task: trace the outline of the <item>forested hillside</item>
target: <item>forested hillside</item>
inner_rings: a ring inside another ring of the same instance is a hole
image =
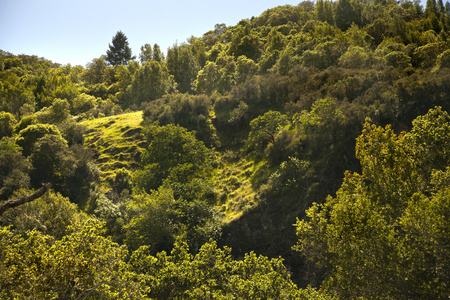
[[[424,9],[418,1],[303,1],[296,6],[280,6],[231,26],[219,23],[212,30],[162,51],[155,40],[142,46],[139,54],[133,57],[125,33],[119,31],[105,47],[105,56],[93,59],[86,67],[58,64],[33,55],[14,55],[0,49],[0,299],[448,299],[450,285],[450,3],[428,0]],[[46,192],[40,198],[10,209],[12,201],[32,199],[36,190]]]

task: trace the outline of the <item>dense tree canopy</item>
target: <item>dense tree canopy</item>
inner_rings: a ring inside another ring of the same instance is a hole
[[[392,1],[320,0],[276,7],[232,25],[216,24],[212,30],[166,49],[146,42],[140,49],[139,61],[134,60],[125,33],[118,31],[103,56],[95,58],[85,66],[60,65],[36,56],[11,54],[0,49],[0,202],[32,194],[48,180],[54,189],[39,199],[9,210],[0,219],[0,298],[13,299],[146,299],[151,298],[286,299],[371,298],[394,299],[446,299],[449,287],[449,153],[450,71],[450,4],[442,0],[429,0],[423,8],[418,1]]]
[[[389,126],[383,128],[366,123],[362,135],[358,138],[356,151],[362,166],[362,174],[347,172],[344,182],[335,197],[328,197],[324,204],[314,204],[307,212],[308,220],[297,221],[297,232],[299,239],[296,249],[300,250],[309,258],[315,260],[331,272],[323,286],[341,297],[354,297],[396,299],[401,298],[445,298],[448,292],[449,273],[446,267],[449,263],[447,232],[449,228],[449,187],[442,182],[448,180],[450,156],[440,148],[450,146],[449,115],[438,108],[415,120],[411,132],[396,135]]]

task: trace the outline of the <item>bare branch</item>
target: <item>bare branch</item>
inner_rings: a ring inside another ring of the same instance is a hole
[[[51,183],[45,183],[41,188],[34,193],[30,195],[20,197],[20,198],[14,200],[10,200],[5,202],[0,205],[0,216],[7,210],[11,208],[13,208],[34,200],[44,195],[51,187]]]

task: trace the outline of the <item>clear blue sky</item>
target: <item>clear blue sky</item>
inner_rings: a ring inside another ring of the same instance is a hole
[[[285,4],[296,5],[302,0],[228,0],[224,1],[208,0],[164,0],[160,1],[148,0],[78,0],[0,0],[0,49],[15,54],[37,55],[61,64],[84,65],[93,59],[105,54],[108,47],[117,31],[121,30],[127,37],[134,55],[139,56],[141,46],[147,43],[151,44],[158,43],[164,52],[177,42],[181,43],[191,36],[199,37],[208,31],[214,29],[215,24],[224,23],[228,26],[233,25],[243,19],[258,16],[267,9]]]

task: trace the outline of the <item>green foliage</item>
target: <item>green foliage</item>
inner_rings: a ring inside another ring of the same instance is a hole
[[[21,78],[15,74],[8,74],[6,78],[2,78],[0,85],[0,105],[2,110],[17,115],[20,113],[20,108],[27,104],[32,104],[34,99],[32,92],[21,82]]]
[[[240,56],[237,58],[236,65],[236,75],[235,73],[236,82],[239,83],[245,82],[247,80],[257,73],[257,66],[255,62],[245,56]]]
[[[307,140],[308,146],[312,154],[314,153],[318,153],[320,148],[322,148],[326,145],[334,144],[333,143],[338,137],[333,129],[337,129],[344,122],[345,117],[341,110],[336,107],[336,103],[329,98],[325,99],[317,100],[312,106],[310,112],[304,110],[301,114],[294,116],[300,132],[303,133]]]
[[[36,116],[40,124],[41,123],[58,124],[62,123],[68,119],[70,115],[70,106],[68,101],[64,99],[59,99],[54,99],[52,104],[49,108],[45,108],[36,113]]]
[[[130,85],[123,96],[124,106],[126,107],[132,105],[140,105],[141,103],[157,99],[161,97],[170,91],[173,91],[175,87],[172,77],[169,73],[165,64],[164,64],[154,60],[148,62],[137,71]]]
[[[132,189],[132,175],[130,171],[126,169],[122,168],[117,171],[116,174],[114,181],[113,188],[119,195],[125,190],[131,191]]]
[[[14,133],[18,133],[22,130],[29,126],[29,125],[33,125],[37,123],[37,118],[35,114],[30,114],[32,115],[27,115],[22,117],[19,122],[17,122],[14,128]]]
[[[9,299],[13,298],[30,299],[38,297],[42,299],[52,299],[56,298],[73,299],[79,298],[92,299],[136,299],[143,298],[143,290],[135,273],[129,271],[124,261],[127,254],[126,250],[100,234],[101,226],[97,221],[89,220],[71,225],[68,229],[71,233],[58,240],[34,230],[28,231],[26,236],[12,234],[7,228],[2,227],[1,233],[0,262],[0,297]]]
[[[3,137],[0,141],[0,199],[7,199],[12,194],[14,190],[21,188],[25,188],[29,187],[30,179],[28,174],[31,167],[30,163],[22,156],[20,147],[10,138]]]
[[[175,81],[177,84],[177,90],[183,93],[189,93],[193,92],[194,86],[194,81],[197,77],[197,74],[200,68],[199,64],[194,56],[191,48],[187,45],[174,45],[173,47],[168,49],[166,63],[169,73],[173,76]]]
[[[1,111],[0,114],[0,139],[4,137],[7,137],[12,135],[16,121],[16,120],[12,114],[7,112]]]
[[[295,195],[304,192],[300,190],[310,185],[308,181],[311,181],[311,173],[309,163],[306,161],[301,161],[294,157],[289,157],[289,159],[281,163],[279,168],[268,178],[268,183],[261,187],[261,192],[264,197],[275,198],[281,195],[285,196],[294,194]]]
[[[143,247],[134,253],[131,259],[131,264],[137,272],[144,274],[144,280],[150,288],[149,297],[163,299],[228,299],[232,298],[243,299],[312,299],[318,296],[313,290],[299,291],[291,280],[289,275],[281,259],[269,259],[263,256],[257,256],[254,252],[247,254],[241,261],[233,260],[231,256],[231,249],[226,247],[220,250],[214,242],[204,244],[196,256],[189,253],[189,249],[187,245],[178,240],[170,254],[163,252],[154,256],[148,255],[148,248]]]
[[[219,70],[217,66],[214,62],[207,62],[205,66],[198,73],[197,78],[194,83],[195,89],[197,93],[201,93],[210,94],[215,90],[218,84],[220,77]]]
[[[450,118],[448,113],[444,111],[443,112],[441,107],[437,107],[423,116],[418,116],[413,122],[413,128],[406,136],[407,142],[414,152],[414,155],[417,157],[416,162],[419,169],[423,177],[423,180],[427,180],[434,170],[445,170],[448,166],[450,158]]]
[[[275,111],[270,111],[255,119],[250,122],[250,131],[249,136],[247,141],[249,149],[253,149],[259,152],[264,151],[267,145],[275,143],[275,138],[277,134],[288,122],[287,117],[279,112]]]
[[[229,53],[235,57],[239,57],[239,56],[243,55],[253,60],[257,60],[260,58],[262,51],[262,44],[258,36],[250,33],[246,33],[247,27],[238,26],[235,30],[231,43]]]
[[[146,137],[149,144],[147,149],[142,155],[141,162],[143,170],[137,171],[134,177],[135,184],[140,188],[149,191],[153,189],[157,189],[166,179],[170,182],[186,183],[196,178],[207,178],[212,170],[212,164],[214,160],[214,153],[205,146],[203,142],[197,140],[193,132],[188,131],[182,127],[170,124],[165,126],[151,125],[146,129]]]
[[[448,115],[439,109],[431,110],[426,116],[416,119],[411,133],[396,135],[388,125],[385,129],[366,123],[362,134],[357,141],[357,154],[362,166],[362,174],[346,172],[344,182],[334,198],[329,196],[324,204],[314,204],[307,212],[308,220],[298,221],[296,225],[299,241],[295,248],[330,271],[329,275],[323,286],[340,297],[390,298],[445,298],[449,273],[443,270],[441,266],[448,264],[448,255],[442,251],[448,246],[448,239],[443,237],[449,226],[448,186],[440,185],[430,173],[440,174],[441,178],[447,178],[448,167],[450,159],[442,147],[448,147],[442,141],[449,141],[448,122]]]
[[[145,193],[135,196],[128,206],[129,223],[124,227],[126,234],[126,242],[130,249],[134,250],[144,245],[149,245],[154,253],[161,251],[170,251],[177,236],[183,236],[191,247],[198,250],[201,246],[210,239],[217,239],[220,235],[220,229],[218,216],[214,209],[202,202],[197,200],[188,202],[180,198],[175,200],[172,190],[163,187],[156,191],[152,191],[150,195]]]
[[[106,64],[103,58],[94,58],[91,62],[87,64],[87,68],[84,71],[82,76],[88,84],[98,84],[102,82],[104,78],[105,68],[106,70]]]
[[[108,52],[124,59],[112,62],[107,56],[93,59],[86,67],[60,66],[37,56],[15,55],[0,50],[0,136],[6,136],[0,143],[0,194],[2,199],[24,194],[17,189],[29,187],[30,180],[38,188],[42,179],[52,180],[56,191],[107,223],[104,233],[122,244],[126,240],[134,248],[143,245],[138,236],[144,236],[155,256],[158,249],[170,250],[176,237],[183,235],[193,253],[210,237],[217,238],[222,228],[221,244],[233,245],[235,258],[253,250],[270,257],[283,256],[297,284],[319,286],[326,277],[323,287],[341,298],[439,298],[447,287],[439,283],[448,281],[446,246],[448,194],[448,117],[450,93],[448,63],[450,4],[431,0],[424,9],[419,2],[382,0],[364,2],[352,0],[328,1],[324,0],[277,7],[232,26],[218,24],[203,36],[189,38],[187,43],[170,47],[166,61],[158,45],[141,47],[140,64],[132,59],[125,35],[114,37]],[[282,298],[278,296],[265,296],[259,291],[273,286],[252,277],[258,292],[247,282],[238,282],[236,287],[215,289],[213,280],[203,279],[201,287],[183,289],[183,283],[151,281],[149,296],[168,295],[171,287],[179,298]],[[306,246],[326,269],[325,273],[292,254],[290,248],[297,238],[291,225],[313,201],[323,203],[327,194],[334,195],[324,206],[326,220],[336,220],[331,227],[327,221],[311,232]],[[53,205],[40,200],[24,210],[20,226],[29,229],[34,226],[43,232],[58,220],[55,214],[67,216],[69,223],[60,220],[64,229],[73,219],[66,198],[50,194]],[[370,117],[375,124],[389,127],[366,126],[356,148],[359,161],[355,160],[355,139],[360,134],[365,117]],[[18,294],[5,298],[71,298],[65,294],[43,296]],[[92,295],[78,294],[79,298],[126,298],[126,295],[102,296],[94,295],[95,286],[91,285]],[[144,108],[145,121],[142,125],[142,111],[106,118],[102,117]],[[250,145],[258,151],[258,156],[244,157]],[[362,175],[346,173],[344,185],[341,176],[347,168],[358,173],[363,165]],[[143,137],[143,127],[151,126],[148,142]],[[421,118],[416,118],[436,106],[443,107]],[[153,224],[166,216],[172,223]],[[303,297],[322,296],[310,290]],[[207,147],[216,148],[218,161]],[[58,228],[59,236],[73,234]],[[84,149],[83,140],[92,151]],[[10,234],[3,228],[2,237]]]
[[[7,226],[12,225],[11,229],[17,233],[22,234],[32,230],[38,231],[44,235],[49,235],[56,239],[60,239],[66,235],[72,233],[69,229],[70,225],[82,220],[86,220],[88,216],[80,211],[76,205],[70,202],[68,198],[52,191],[50,191],[42,198],[5,212],[0,219],[0,224]],[[15,198],[29,194],[31,192],[22,189],[14,194]]]
[[[174,94],[165,96],[161,100],[149,102],[145,107],[143,115],[145,123],[152,123],[157,122],[161,125],[176,124],[190,130],[196,130],[196,137],[208,145],[212,145],[214,142],[214,129],[212,126],[210,118],[211,99],[204,95],[193,96],[186,94]]]
[[[369,54],[364,48],[357,46],[352,46],[348,48],[348,49],[339,59],[339,65],[345,68],[366,68],[371,66],[371,58]]]
[[[29,156],[34,151],[35,143],[41,138],[48,134],[52,135],[61,136],[60,132],[55,125],[41,124],[36,124],[28,126],[20,131],[16,138],[16,143],[22,148],[22,152],[24,156]]]
[[[450,49],[446,50],[437,57],[436,61],[436,65],[434,69],[434,71],[443,70],[441,69],[446,69],[450,68]]]
[[[150,44],[146,44],[140,47],[141,51],[141,52],[139,55],[139,59],[141,63],[141,65],[143,65],[147,62],[153,60],[153,50],[151,45]]]
[[[63,184],[64,178],[72,176],[75,168],[76,161],[68,147],[67,142],[59,135],[53,135],[47,134],[36,141],[33,151],[30,157],[33,167],[31,174],[33,184],[37,187],[40,183],[52,182],[55,186]]]
[[[123,32],[118,31],[112,40],[112,44],[109,45],[109,50],[107,50],[107,55],[106,59],[111,65],[116,66],[122,64],[127,65],[129,61],[135,59],[135,57],[132,57],[132,53],[130,47],[129,47],[127,38]]]

